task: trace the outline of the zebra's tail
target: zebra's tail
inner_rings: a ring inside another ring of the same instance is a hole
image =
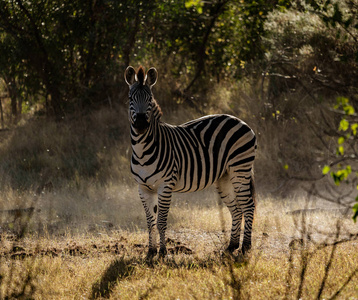
[[[250,184],[250,190],[251,194],[254,204],[254,219],[255,219],[257,208],[257,203],[255,187],[254,180],[254,175],[253,172],[251,177]]]

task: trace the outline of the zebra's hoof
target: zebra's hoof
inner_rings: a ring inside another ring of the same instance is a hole
[[[159,251],[159,256],[160,258],[164,258],[167,254],[167,250],[164,246],[164,248],[161,247]]]
[[[150,261],[154,258],[153,257],[157,255],[157,249],[155,248],[150,248],[148,251],[146,258],[147,261]]]
[[[225,259],[223,260],[229,259],[229,260],[233,259],[234,256],[232,251],[228,251],[227,249],[225,250],[221,253],[221,259]]]
[[[225,251],[226,252],[232,253],[237,249],[239,248],[239,244],[229,244],[229,245]]]
[[[247,255],[251,249],[251,244],[247,245],[243,245],[242,248],[242,249],[241,251],[243,256]]]
[[[239,247],[239,245],[229,244],[229,245],[223,252],[221,256],[223,257],[221,258],[228,258],[232,259],[234,256],[233,252]]]

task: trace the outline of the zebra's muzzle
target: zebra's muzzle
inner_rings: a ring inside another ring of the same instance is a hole
[[[143,134],[148,128],[149,127],[149,123],[146,118],[146,114],[144,113],[138,113],[136,117],[136,119],[133,125],[133,126],[139,134]]]

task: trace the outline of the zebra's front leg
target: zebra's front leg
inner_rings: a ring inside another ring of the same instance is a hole
[[[144,187],[140,186],[139,189],[139,194],[146,214],[147,224],[149,236],[149,249],[147,255],[147,259],[152,259],[157,253],[157,238],[156,233],[157,217],[157,213],[158,209],[156,193],[150,191]]]
[[[166,244],[166,239],[165,234],[167,227],[167,221],[171,200],[172,192],[171,188],[165,186],[162,190],[158,191],[158,216],[157,225],[159,233],[160,239],[160,245],[159,256],[161,257],[165,257],[167,253]]]

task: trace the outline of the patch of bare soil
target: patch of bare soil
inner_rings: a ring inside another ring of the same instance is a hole
[[[41,256],[48,256],[52,257],[63,256],[71,256],[86,257],[104,254],[122,255],[129,252],[133,253],[134,251],[137,255],[146,254],[148,246],[146,245],[138,243],[132,244],[124,236],[113,240],[89,241],[80,243],[71,240],[65,243],[59,243],[55,246],[47,247],[42,247],[34,243],[29,243],[26,241],[15,241],[7,240],[10,244],[6,245],[4,242],[0,246],[0,257],[4,257],[12,259],[23,259],[28,257]],[[168,253],[173,254],[193,254],[193,250],[178,241],[168,238],[167,242],[168,246]]]

